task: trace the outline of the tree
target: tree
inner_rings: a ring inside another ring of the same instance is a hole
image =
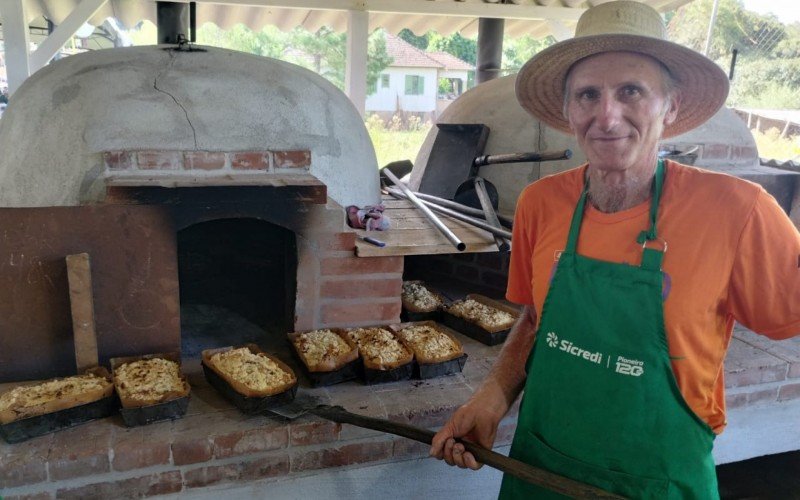
[[[430,32],[427,34],[428,40],[428,51],[440,51],[448,53],[457,57],[475,66],[477,58],[477,40],[463,37],[457,32],[445,37],[435,32]]]
[[[528,61],[531,57],[545,48],[555,43],[555,39],[551,36],[541,39],[534,38],[528,35],[524,35],[515,39],[507,38],[504,41],[502,70],[507,73],[514,73],[518,72],[523,64]]]
[[[720,0],[710,46],[709,56],[713,61],[728,57],[734,47],[738,49],[741,55],[755,54],[770,55],[777,44],[786,37],[785,28],[775,17],[770,15],[764,16],[745,10],[741,0]],[[670,38],[673,41],[702,52],[706,43],[707,29],[711,16],[714,0],[697,0],[680,8],[670,20],[668,27]]]
[[[415,35],[410,29],[404,28],[399,32],[397,36],[408,43],[417,48],[424,51],[428,48],[428,33],[420,36]]]

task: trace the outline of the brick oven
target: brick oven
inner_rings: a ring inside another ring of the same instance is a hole
[[[3,213],[0,280],[5,284],[0,314],[0,381],[48,377],[74,372],[64,256],[84,252],[91,255],[100,362],[127,354],[180,350],[182,322],[185,348],[193,355],[203,348],[284,337],[287,331],[324,327],[365,325],[398,321],[403,257],[355,258],[355,234],[346,227],[343,206],[376,204],[380,199],[376,156],[359,114],[341,92],[315,73],[280,61],[208,47],[181,50],[167,46],[128,48],[82,55],[57,62],[36,73],[20,88],[0,125],[0,209]],[[219,318],[224,309],[246,323],[211,324],[202,317]]]

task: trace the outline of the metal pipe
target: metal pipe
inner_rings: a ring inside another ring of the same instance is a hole
[[[485,186],[483,179],[479,177],[475,177],[473,182],[474,182],[475,189],[482,207],[486,221],[498,228],[502,228],[496,214]],[[495,242],[499,251],[504,253],[510,251],[510,245],[508,241],[501,237],[495,234],[493,234]]]
[[[487,231],[491,233],[505,238],[511,241],[512,237],[512,232],[498,228],[489,224],[483,220],[468,216],[455,210],[424,200],[420,200],[424,205],[432,210],[449,216],[453,218]],[[405,193],[389,189],[389,194],[397,198],[406,199]]]
[[[439,197],[424,193],[414,192],[415,195],[422,200],[434,203],[441,206],[466,214],[473,215],[479,217],[483,217],[484,215],[483,211],[472,207]],[[504,227],[513,228],[513,219],[497,214],[498,218]]]
[[[572,154],[571,150],[567,149],[562,151],[544,152],[509,153],[505,154],[485,155],[476,157],[473,162],[473,166],[478,167],[493,164],[524,162],[536,162],[562,160],[571,158]]]
[[[403,193],[411,203],[415,205],[432,223],[453,245],[458,250],[463,252],[466,248],[466,244],[457,237],[420,199],[415,196],[408,187],[403,184],[389,169],[384,169],[383,172],[389,180],[391,180]]]

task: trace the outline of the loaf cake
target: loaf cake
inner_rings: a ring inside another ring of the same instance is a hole
[[[432,324],[414,324],[398,330],[398,335],[403,342],[412,350],[416,358],[419,363],[437,363],[450,360],[463,355],[463,348],[458,341]]]
[[[431,291],[420,281],[404,281],[402,287],[401,301],[404,309],[413,312],[429,312],[436,311],[443,303],[442,297],[437,293]]]
[[[113,385],[107,377],[94,373],[50,380],[33,385],[19,386],[3,393],[0,397],[0,424],[7,424],[14,421],[34,416],[42,415],[96,401],[112,394],[113,390]]]
[[[471,298],[460,301],[457,301],[446,307],[446,311],[450,314],[459,317],[476,324],[488,331],[498,331],[510,328],[516,322],[516,317],[510,313],[483,303]]]
[[[206,359],[204,355],[204,362],[213,369],[238,392],[248,397],[267,397],[285,391],[297,382],[295,375],[287,366],[273,359],[264,353],[256,352],[247,347],[240,347],[221,352],[217,352]]]
[[[118,394],[124,408],[139,407],[162,403],[188,394],[189,387],[180,371],[180,365],[175,361],[158,357],[147,359],[140,359],[123,363],[114,367],[114,383]]]
[[[290,340],[300,358],[310,372],[325,372],[337,370],[358,357],[358,350],[354,343],[349,342],[337,331],[330,329],[321,329],[307,332],[290,334]]]
[[[366,368],[377,370],[390,370],[409,363],[413,360],[413,353],[400,342],[389,329],[377,327],[357,328],[346,331],[347,335],[357,346]]]

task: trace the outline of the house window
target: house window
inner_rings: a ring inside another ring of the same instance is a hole
[[[386,74],[382,74],[381,77],[381,88],[389,88],[390,84],[390,75]]]
[[[406,75],[405,80],[405,95],[422,95],[424,92],[424,77],[417,75]]]

